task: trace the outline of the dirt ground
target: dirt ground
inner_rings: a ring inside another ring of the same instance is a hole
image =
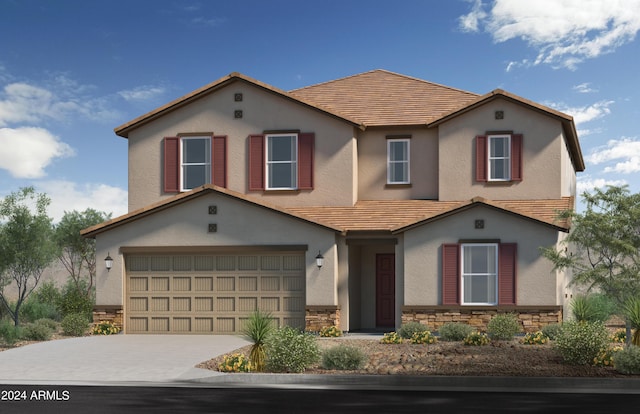
[[[550,344],[538,345],[524,345],[516,339],[509,341],[494,341],[484,346],[469,346],[459,342],[439,342],[430,345],[396,344],[381,344],[378,340],[335,338],[318,338],[320,350],[340,344],[355,346],[364,351],[368,357],[368,361],[363,369],[354,371],[323,370],[318,364],[304,372],[310,374],[417,375],[468,376],[512,376],[535,377],[612,377],[629,378],[640,377],[621,374],[611,367],[581,366],[571,365],[564,363],[561,356]],[[216,370],[223,356],[199,364],[197,367]],[[250,345],[236,351],[248,355]]]

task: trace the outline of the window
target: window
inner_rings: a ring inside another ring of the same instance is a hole
[[[510,135],[497,135],[495,136],[488,136],[488,149],[489,181],[510,181],[510,176],[511,165],[510,158]]]
[[[389,139],[387,142],[387,184],[406,184],[410,183],[409,176],[409,140],[405,139]]]
[[[267,189],[297,189],[297,134],[278,134],[276,135],[266,135],[267,140],[266,165]]]
[[[464,244],[460,246],[462,251],[461,257],[462,263],[461,262],[462,274],[461,280],[462,288],[462,304],[489,305],[497,304],[498,255],[498,244]]]
[[[183,137],[181,140],[181,191],[190,190],[211,182],[211,137]]]

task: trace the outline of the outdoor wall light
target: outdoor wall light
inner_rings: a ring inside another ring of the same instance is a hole
[[[322,255],[320,251],[319,251],[317,256],[315,257],[317,266],[319,270],[323,265],[324,263],[324,258]]]
[[[113,265],[113,260],[110,256],[110,253],[108,253],[107,257],[104,259],[106,268],[108,271],[109,272]]]

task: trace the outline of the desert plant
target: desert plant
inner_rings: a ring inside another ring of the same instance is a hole
[[[399,344],[403,342],[403,338],[396,332],[387,332],[389,333],[384,333],[383,337],[381,338],[380,343],[385,344]]]
[[[618,372],[629,375],[640,375],[640,346],[631,345],[625,347],[621,350],[615,354],[614,363],[614,367]]]
[[[63,317],[72,314],[84,314],[87,322],[91,321],[94,302],[93,297],[86,296],[87,282],[82,280],[77,284],[69,279],[62,289],[57,305]]]
[[[613,304],[604,295],[598,294],[590,294],[586,295],[578,295],[573,298],[570,303],[571,311],[573,316],[576,321],[582,321],[593,322],[595,321],[604,322],[609,319],[613,311]]]
[[[325,350],[322,354],[322,367],[326,369],[337,370],[356,370],[362,368],[366,360],[366,356],[358,347],[343,345],[339,345]]]
[[[218,366],[218,370],[222,372],[251,372],[251,364],[248,358],[244,354],[240,353],[234,353],[229,355],[224,355],[223,360]]]
[[[551,340],[555,340],[561,331],[562,329],[562,324],[558,323],[552,323],[547,325],[546,325],[541,328],[542,333],[546,336]]]
[[[554,347],[559,351],[565,362],[576,365],[590,365],[602,350],[607,348],[609,342],[610,344],[608,331],[603,323],[598,321],[590,322],[583,322],[569,321],[564,323],[561,331],[554,342]]]
[[[338,327],[334,326],[325,326],[320,329],[319,334],[320,337],[339,337],[343,336],[343,332]]]
[[[501,313],[492,318],[487,325],[487,332],[490,338],[494,340],[512,340],[516,333],[521,332],[521,327],[516,315],[512,313]]]
[[[437,342],[437,338],[428,330],[424,331],[418,331],[414,332],[410,339],[410,343],[415,344],[433,344]]]
[[[55,303],[45,302],[41,301],[37,295],[31,295],[23,304],[20,310],[20,316],[23,321],[27,323],[34,322],[42,318],[57,320],[61,320],[61,315],[59,310]]]
[[[397,332],[403,339],[409,339],[417,332],[424,332],[429,330],[427,326],[420,323],[416,321],[411,321],[401,325]]]
[[[550,340],[549,339],[542,331],[538,331],[531,333],[533,332],[526,333],[522,339],[522,343],[528,345],[541,345],[546,343]]]
[[[22,338],[27,340],[38,341],[46,341],[50,339],[53,333],[51,326],[46,319],[41,319],[35,322],[27,324],[23,327],[22,334]]]
[[[610,338],[611,342],[618,343],[623,343],[623,345],[626,341],[626,331],[623,329],[619,329],[610,336]]]
[[[636,297],[633,297],[626,302],[623,307],[623,311],[627,321],[631,329],[635,330],[632,336],[631,341],[632,345],[640,346],[640,298]]]
[[[249,355],[249,359],[253,370],[260,372],[264,370],[266,357],[265,344],[266,339],[273,330],[273,318],[271,314],[267,312],[261,312],[259,309],[250,314],[243,328],[242,332],[252,343],[251,349]]]
[[[120,332],[120,328],[115,325],[112,321],[106,320],[108,321],[101,321],[93,326],[92,330],[92,334],[97,335],[108,335],[117,334]]]
[[[458,322],[447,322],[440,327],[438,331],[439,336],[441,340],[446,341],[462,341],[470,334],[475,330],[470,325]]]
[[[593,360],[592,365],[597,366],[613,366],[615,357],[616,354],[624,348],[619,345],[614,346],[609,346],[601,351]]]
[[[286,326],[275,330],[268,335],[265,342],[265,350],[266,354],[265,365],[266,370],[273,372],[291,372],[295,373],[304,372],[305,369],[320,361],[320,351],[317,344],[316,339],[312,334],[303,332],[291,327]]]
[[[71,313],[63,318],[61,325],[62,331],[64,335],[69,336],[83,336],[87,332],[89,325],[86,314],[82,313]]]
[[[489,344],[490,342],[489,336],[487,334],[479,332],[473,332],[466,336],[463,341],[465,345],[478,346],[483,346]]]
[[[13,324],[9,321],[5,319],[0,320],[0,339],[7,345],[11,346],[15,344],[19,340],[22,335],[22,328]]]

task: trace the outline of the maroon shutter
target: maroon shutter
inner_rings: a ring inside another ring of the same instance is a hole
[[[442,305],[454,305],[459,304],[460,296],[459,292],[460,280],[460,273],[459,269],[460,265],[460,248],[459,244],[442,244]]]
[[[511,181],[522,181],[523,177],[522,164],[523,142],[523,134],[515,134],[511,136]]]
[[[480,135],[476,137],[476,181],[481,182],[487,182],[488,172],[487,145],[487,136]]]
[[[249,138],[249,190],[252,191],[264,190],[265,186],[264,180],[265,172],[264,136],[265,135],[250,135]]]
[[[164,141],[163,184],[163,190],[167,193],[176,193],[180,191],[179,175],[179,168],[180,164],[179,157],[179,151],[180,139],[177,137],[165,137]]]
[[[499,250],[498,285],[498,305],[516,305],[516,280],[517,254],[517,244],[513,243],[505,243],[499,245]]]
[[[313,190],[314,148],[314,143],[315,133],[300,133],[298,137],[298,189],[305,190]]]
[[[211,160],[213,165],[211,169],[212,175],[212,183],[217,186],[223,187],[227,188],[227,136],[214,136],[213,139]]]

